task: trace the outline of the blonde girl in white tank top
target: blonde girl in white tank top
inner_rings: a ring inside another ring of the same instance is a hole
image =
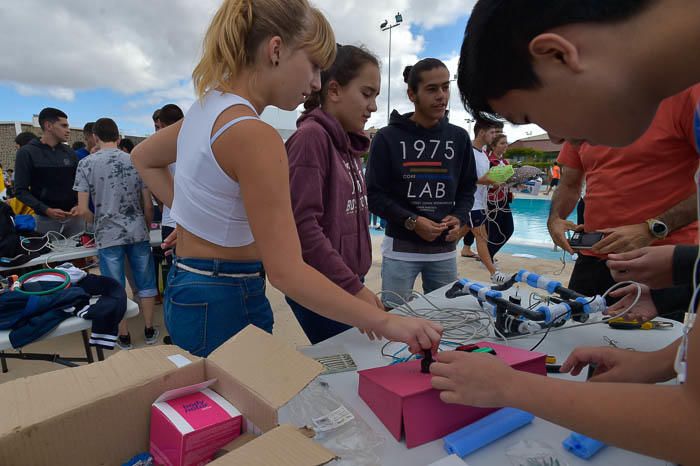
[[[303,261],[290,201],[288,165],[283,143],[276,131],[257,117],[269,105],[292,111],[320,86],[320,71],[333,63],[336,48],[334,35],[324,16],[304,0],[225,0],[213,19],[205,38],[203,55],[192,76],[199,99],[181,123],[165,128],[137,147],[131,157],[146,183],[166,205],[171,205],[177,221],[177,256],[171,271],[164,307],[165,319],[174,343],[203,357],[250,323],[272,331],[272,312],[264,294],[265,272],[274,286],[304,306],[328,318],[371,331],[378,336],[408,344],[412,352],[438,348],[442,327],[426,320],[388,314],[342,290]],[[167,168],[177,157],[178,167],[175,183],[188,183],[173,189],[173,179]],[[200,176],[182,173],[183,160]],[[229,100],[230,106],[219,104]]]

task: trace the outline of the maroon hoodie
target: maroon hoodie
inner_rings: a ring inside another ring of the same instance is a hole
[[[289,161],[290,183],[292,204],[305,262],[313,267],[346,291],[354,295],[364,286],[360,280],[368,271],[372,263],[366,190],[361,157],[369,149],[369,139],[362,134],[346,133],[336,119],[319,108],[301,116],[297,122],[298,129],[286,143]]]

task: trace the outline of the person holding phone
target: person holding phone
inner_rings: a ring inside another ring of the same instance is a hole
[[[584,236],[568,287],[587,296],[601,295],[616,283],[606,263],[607,254],[627,252],[651,245],[678,244],[697,244],[697,198],[694,175],[698,168],[698,159],[692,127],[693,115],[700,92],[700,85],[695,85],[663,101],[660,105],[650,127],[636,142],[625,147],[616,148],[582,142],[578,144],[566,141],[558,157],[562,172],[560,185],[553,195],[548,227],[553,242],[572,254],[576,248],[569,244],[565,235],[567,230],[602,234],[603,238],[592,244],[590,235]],[[586,183],[586,206],[583,225],[575,225],[565,219],[576,207],[584,179]]]

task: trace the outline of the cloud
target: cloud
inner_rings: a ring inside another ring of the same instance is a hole
[[[218,2],[211,0],[193,2],[186,0],[173,1],[161,0],[128,0],[96,2],[88,0],[75,0],[59,2],[48,2],[40,0],[4,0],[0,5],[1,28],[0,39],[7,44],[15,44],[4,51],[0,67],[0,76],[3,80],[46,89],[54,87],[76,90],[107,88],[126,94],[163,89],[179,81],[190,73],[199,50],[204,31]]]
[[[47,2],[43,0],[3,0],[0,4],[0,15],[3,19],[0,38],[5,44],[18,44],[5,49],[0,67],[0,77],[4,80],[47,89],[53,87],[77,90],[100,88],[110,88],[126,94],[164,89],[187,78],[197,60],[205,30],[220,1],[214,0],[193,1],[189,0],[107,0],[96,3],[91,0],[74,0],[59,2]],[[361,0],[338,2],[334,0],[322,0],[315,3],[329,15],[340,40],[365,43],[383,55],[386,38],[379,30],[378,25],[384,17],[392,17],[398,11],[403,11],[405,22],[430,26],[444,23],[466,8],[456,0],[449,0],[437,11],[422,0],[385,0],[379,8],[375,1]],[[417,51],[418,41],[403,27],[402,32],[396,31],[396,52]]]
[[[56,99],[66,101],[73,101],[75,98],[75,92],[71,89],[60,87],[50,86],[40,87],[21,84],[17,84],[14,86],[19,95],[26,96],[47,95]]]
[[[74,100],[81,90],[110,89],[124,96],[122,110],[136,124],[149,121],[152,109],[172,101],[186,110],[194,100],[190,74],[199,57],[205,31],[221,0],[101,0],[65,0],[61,2],[48,2],[44,0],[3,0],[0,4],[0,42],[16,46],[5,47],[0,65],[0,81],[11,82],[21,95],[46,95],[63,100]],[[426,30],[451,24],[469,14],[475,2],[471,0],[441,0],[440,5],[423,0],[345,0],[314,0],[314,4],[324,11],[335,30],[338,42],[364,45],[378,56],[382,63],[382,88],[378,109],[369,124],[384,126],[386,119],[386,98],[388,94],[388,33],[380,31],[379,24],[401,11],[405,23],[392,30],[391,71],[391,105],[403,112],[411,110],[402,78],[402,68],[419,60],[425,43],[424,36],[412,33],[413,25]],[[452,103],[453,121],[463,123],[466,115],[457,99],[455,86],[455,95]],[[447,61],[452,72],[456,71],[456,56]]]

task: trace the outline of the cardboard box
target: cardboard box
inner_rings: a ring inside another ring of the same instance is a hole
[[[408,449],[443,437],[495,411],[495,409],[477,408],[468,406],[448,405],[440,400],[438,391],[431,387],[431,374],[420,373],[420,361],[416,360],[394,365],[359,371],[359,395],[367,404],[396,439],[400,441],[403,433]],[[496,352],[498,357],[515,369],[546,375],[545,354],[528,351],[492,343],[480,343],[480,347],[492,347]]]
[[[203,465],[209,462],[217,451],[241,435],[242,427],[242,415],[235,407],[217,393],[208,388],[215,380],[169,391],[159,397],[151,406],[150,443],[149,450],[156,463],[171,466]]]
[[[323,370],[322,365],[302,355],[282,341],[253,326],[249,326],[212,353],[208,359],[198,358],[174,346],[159,346],[136,350],[119,352],[102,362],[37,375],[0,384],[0,465],[14,465],[29,466],[120,465],[130,458],[149,449],[150,408],[154,401],[166,391],[217,379],[211,388],[237,407],[245,418],[266,433],[209,464],[218,466],[282,464],[292,466],[315,466],[325,464],[335,458],[334,454],[318,445],[291,426],[278,426],[277,410],[299,392]]]

